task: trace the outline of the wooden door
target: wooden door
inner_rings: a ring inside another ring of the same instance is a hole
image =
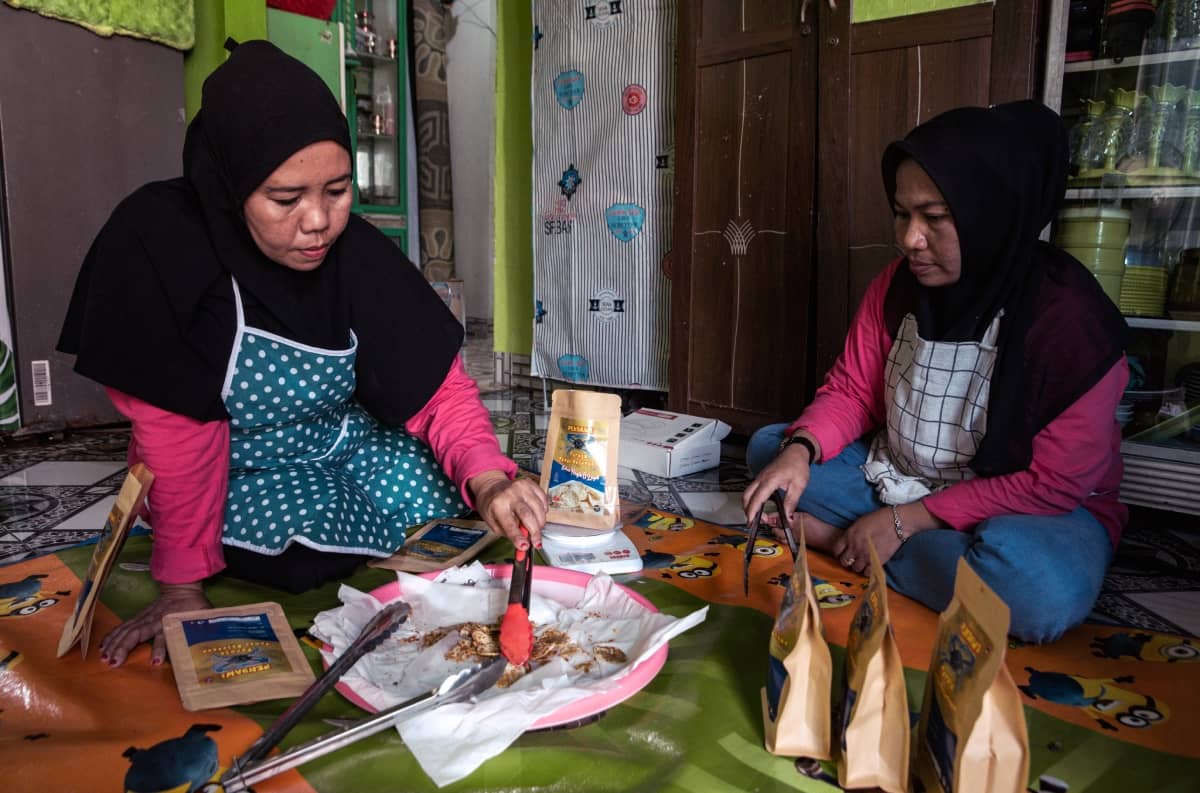
[[[808,385],[813,238],[817,72],[814,19],[800,20],[801,0],[698,0],[679,3],[675,207],[671,258],[672,318],[669,405],[675,410],[721,418],[743,433],[769,422],[799,414]]]
[[[860,24],[850,24],[846,4],[814,3],[821,15],[821,128],[818,202],[822,219],[818,233],[816,322],[813,382],[818,384],[841,351],[849,322],[868,284],[895,256],[891,211],[884,193],[879,163],[887,143],[903,137],[909,129],[943,111],[962,105],[982,105],[1035,97],[1039,83],[1036,72],[1042,1],[1023,3],[1007,2],[987,3]]]

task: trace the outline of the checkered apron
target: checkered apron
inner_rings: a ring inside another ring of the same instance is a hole
[[[1003,311],[999,313],[979,342],[928,341],[920,337],[916,320],[911,313],[905,316],[887,362],[885,373],[886,383],[887,425],[875,436],[863,470],[885,504],[908,504],[949,485],[975,476],[969,466],[986,431],[988,398],[997,352],[995,344]]]

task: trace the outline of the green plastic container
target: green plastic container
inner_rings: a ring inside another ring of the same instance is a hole
[[[1062,249],[1073,256],[1096,275],[1123,275],[1125,268],[1125,257],[1124,248],[1063,246]]]
[[[1126,210],[1091,206],[1087,207],[1063,209],[1060,213],[1054,230],[1053,241],[1059,248],[1112,248],[1124,250],[1128,237],[1130,222],[1130,212]]]

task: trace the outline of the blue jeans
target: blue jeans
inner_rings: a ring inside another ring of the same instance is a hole
[[[1008,515],[991,518],[964,532],[948,529],[932,530],[913,535],[885,565],[889,586],[937,611],[943,611],[952,597],[958,559],[963,558],[1008,605],[1011,613],[1010,634],[1026,642],[1043,643],[1057,639],[1062,633],[1086,619],[1097,598],[1114,551],[1108,533],[1090,512],[1080,507],[1069,513],[1054,515]],[[799,510],[844,530],[861,516],[884,506],[860,469],[869,449],[861,439],[845,448],[836,458],[811,467],[809,483],[799,502]],[[747,465],[755,476],[774,458],[787,424],[775,424],[762,428],[753,435],[747,449]]]

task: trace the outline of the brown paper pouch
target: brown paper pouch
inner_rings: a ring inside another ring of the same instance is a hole
[[[164,633],[174,674],[184,707],[190,711],[299,696],[316,677],[280,607],[277,603],[259,603],[249,605],[181,612],[163,617]]]
[[[439,519],[429,522],[408,536],[402,549],[388,558],[370,560],[368,566],[414,573],[420,573],[458,566],[467,563],[500,536],[491,531],[483,520]]]
[[[977,752],[1001,750],[1008,754],[995,758],[995,762],[1019,769],[1028,769],[1028,750],[1022,715],[1018,725],[1010,704],[1004,700],[990,702],[984,718],[985,697],[997,680],[1003,685],[1002,667],[1009,623],[1009,609],[964,561],[959,561],[953,599],[939,618],[939,627],[927,679],[915,753],[915,770],[928,791],[1020,791],[1025,789],[1024,771],[1016,788],[992,787],[990,766],[964,758],[969,744],[974,758]],[[1019,696],[1008,677],[1016,707],[1020,707]]]
[[[965,790],[978,789],[1003,793],[1024,791],[1027,787],[1029,768],[1029,747],[1024,711],[1017,688],[1006,666],[1002,664],[984,696],[980,715],[963,751],[959,773],[964,782],[958,789]],[[967,780],[976,780],[977,787],[966,787]]]
[[[579,526],[603,531],[615,528],[619,514],[618,455],[620,419],[620,397],[614,394],[575,390],[556,390],[553,394],[551,418],[547,431],[545,453],[541,476],[541,486],[549,498],[548,522]]]
[[[846,653],[840,748],[838,755],[839,784],[844,788],[880,788],[891,793],[904,793],[907,785],[910,748],[909,743],[909,714],[903,668],[893,635],[887,600],[886,577],[873,545],[869,543],[871,570],[868,586],[851,626]]]
[[[766,750],[776,755],[830,759],[831,719],[830,715],[832,662],[820,621],[820,613],[807,564],[806,551],[801,523],[798,555],[772,633],[769,648],[768,684],[761,693]]]

